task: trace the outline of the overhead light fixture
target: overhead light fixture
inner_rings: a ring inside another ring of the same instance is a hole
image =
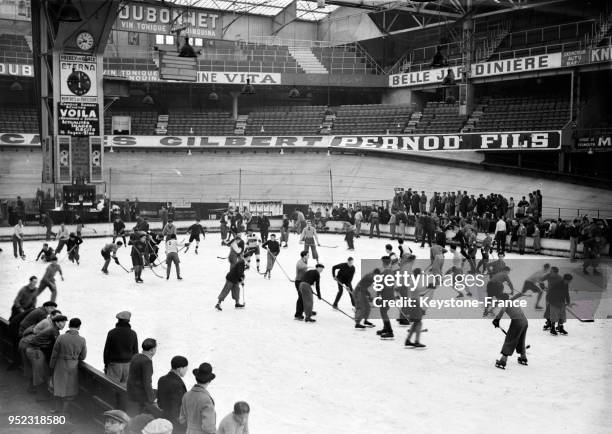
[[[593,155],[594,153],[593,148],[589,148],[588,153],[587,151],[588,155]]]
[[[151,95],[147,94],[146,94],[142,100],[142,102],[143,104],[152,105],[154,104],[154,101]]]
[[[213,89],[208,96],[208,100],[211,101],[218,101],[219,99],[219,95],[215,92],[214,87]]]
[[[72,0],[66,0],[59,10],[58,21],[63,22],[78,22],[82,21],[82,19],[79,10],[72,4]]]
[[[255,90],[254,86],[250,83],[250,79],[248,79],[247,78],[246,83],[242,88],[241,93],[244,94],[255,94]]]
[[[298,89],[295,87],[293,87],[289,92],[289,98],[298,98],[300,97],[300,93]]]
[[[16,92],[22,91],[23,89],[22,85],[17,81],[14,81],[10,86],[10,90]]]
[[[113,153],[114,153],[114,150],[112,144],[110,147],[110,151],[108,152]]]
[[[261,133],[265,132],[263,124],[262,123],[260,131]]]
[[[187,155],[190,156],[192,155],[191,149],[188,149],[188,151]]]

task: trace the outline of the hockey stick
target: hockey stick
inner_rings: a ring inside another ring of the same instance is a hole
[[[505,334],[503,335],[507,335],[507,331],[505,330],[500,326],[499,329]],[[527,349],[531,348],[531,345],[526,345],[525,348]]]
[[[289,281],[294,283],[295,281],[296,280],[292,280],[282,266],[279,261],[275,261],[276,265],[277,263],[279,267],[283,273],[287,278]]]
[[[574,313],[570,308],[569,306],[566,306],[566,310],[573,316],[581,322],[588,323],[592,323],[596,320],[592,319],[585,319],[581,318]]]
[[[337,307],[333,308],[335,307],[325,299],[322,297],[319,298],[318,295],[311,289],[311,291],[313,295],[317,296],[317,298],[318,298],[323,301],[335,310],[336,310],[340,312],[349,318],[354,321],[354,317],[353,317],[349,315],[341,309]]]
[[[227,257],[225,257],[217,256],[218,260],[219,259],[225,260],[229,258]]]
[[[150,269],[155,276],[161,279],[165,278],[164,277],[158,274],[157,274],[152,265],[153,264],[149,264],[148,268]]]
[[[130,271],[126,269],[123,265],[118,262],[115,263],[118,265],[125,271],[126,271],[129,275]]]

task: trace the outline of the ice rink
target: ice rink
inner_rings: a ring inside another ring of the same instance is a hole
[[[192,250],[181,255],[182,281],[177,281],[173,271],[170,281],[156,277],[149,269],[143,272],[144,284],[135,284],[133,277],[111,262],[109,276],[101,273],[100,248],[111,239],[86,239],[81,248],[81,266],[68,262],[65,251],[59,257],[66,281],[58,280],[58,307],[69,317],[78,316],[84,322],[80,332],[88,342],[87,362],[102,371],[102,351],[107,331],[114,327],[116,313],[123,310],[132,311],[132,326],[141,340],[150,336],[160,342],[154,361],[154,388],[158,377],[168,372],[171,357],[179,354],[187,357],[191,368],[184,379],[188,389],[195,383],[190,371],[204,361],[211,363],[217,376],[209,388],[216,402],[218,420],[231,411],[234,401],[245,400],[251,405],[250,432],[255,433],[423,433],[610,433],[612,414],[607,406],[612,394],[612,322],[607,319],[585,324],[570,318],[566,327],[570,335],[553,337],[542,331],[543,319],[531,320],[527,337],[529,366],[517,365],[515,356],[509,358],[506,371],[493,367],[504,339],[502,333],[491,325],[491,319],[459,320],[423,320],[428,332],[422,335],[425,350],[404,349],[405,329],[393,322],[395,341],[381,341],[375,334],[382,321],[373,319],[378,328],[356,331],[351,320],[315,298],[316,324],[307,324],[293,320],[297,291],[276,265],[269,282],[252,269],[247,274],[244,310],[236,310],[229,296],[220,313],[214,310],[216,298],[223,285],[229,262],[216,257],[226,257],[229,249],[220,245],[219,234],[211,233],[201,245],[199,255]],[[0,243],[0,302],[3,317],[8,318],[14,297],[31,275],[42,277],[46,264],[32,262],[43,241],[25,242],[27,261],[13,258],[10,243]],[[320,235],[321,244],[339,247],[320,249],[320,261],[327,266],[322,279],[322,296],[331,302],[336,294],[336,285],[331,276],[331,266],[354,255],[359,276],[359,259],[381,257],[388,239],[356,239],[356,252],[347,252],[341,235]],[[292,233],[287,250],[283,248],[278,260],[293,279],[300,246]],[[406,242],[420,258],[429,258],[429,249]],[[122,247],[118,253],[121,263],[130,269],[129,250]],[[525,277],[514,269],[511,277],[519,290]],[[347,313],[353,314],[346,293],[339,304]],[[48,299],[48,291],[39,297],[39,305]],[[510,323],[506,316],[501,322],[505,329]],[[527,310],[533,313],[533,297]]]

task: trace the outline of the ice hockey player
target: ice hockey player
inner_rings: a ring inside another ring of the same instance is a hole
[[[566,306],[570,304],[569,285],[573,278],[572,274],[564,274],[563,278],[557,281],[550,286],[547,296],[547,302],[549,306],[550,332],[551,335],[556,335],[559,333],[566,336],[568,334],[563,325],[566,321]],[[559,325],[555,328],[555,324]]]
[[[262,212],[261,212],[259,216],[259,227],[260,231],[261,239],[262,242],[266,242],[268,240],[268,236],[270,225],[270,221],[268,217]]]
[[[146,245],[146,233],[142,233],[138,232],[131,235],[129,243],[132,247],[130,255],[131,257],[134,273],[136,283],[144,283],[141,277],[144,265],[144,252]]]
[[[511,320],[510,326],[506,334],[503,346],[501,351],[502,357],[495,362],[495,366],[501,369],[505,369],[507,358],[512,355],[515,351],[519,354],[518,363],[523,365],[527,365],[526,349],[525,342],[528,325],[528,321],[521,308],[517,306],[503,306],[493,321],[493,325],[498,328],[502,317],[504,313],[508,314]],[[509,300],[510,298],[508,294],[503,293],[503,289],[498,286],[488,288],[488,295],[499,300]],[[510,299],[515,300],[523,295],[519,293]]]
[[[226,243],[230,246],[230,251],[228,256],[228,260],[230,264],[230,269],[238,259],[238,256],[244,253],[245,249],[245,242],[242,238],[240,233],[236,233],[234,238]]]
[[[282,247],[286,248],[288,247],[289,229],[289,222],[290,222],[286,214],[283,214],[282,225],[281,224],[280,234],[281,232],[280,242]]]
[[[343,293],[343,290],[346,289],[349,295],[353,308],[355,305],[353,293],[352,281],[355,273],[354,258],[349,257],[346,262],[337,264],[332,267],[332,275],[338,286],[338,292],[332,306],[334,309],[338,309],[338,304]]]
[[[228,237],[228,220],[227,213],[223,213],[220,218],[220,227],[221,245],[225,245],[225,243]]]
[[[79,265],[80,258],[79,251],[80,246],[83,242],[81,237],[74,233],[70,233],[69,238],[66,243],[68,254],[68,258],[73,264],[76,260],[77,265]]]
[[[57,256],[58,255],[59,255],[69,238],[70,233],[67,228],[66,228],[64,223],[62,223],[58,232],[56,235],[56,239],[58,239],[58,244],[55,250]]]
[[[419,303],[420,298],[424,292],[423,289],[418,286],[411,289],[406,296],[408,300],[411,300],[411,305],[406,308],[407,309],[401,311],[406,314],[411,326],[408,332],[405,342],[406,347],[422,348],[426,346],[420,342],[420,336],[422,328],[422,319],[424,312]],[[415,278],[414,280],[416,283],[416,279],[421,273],[421,268],[416,268],[411,272]],[[414,335],[415,339],[413,343],[411,339]]]
[[[400,255],[399,264],[399,271],[404,275],[408,275],[413,273],[412,268],[414,264],[416,257],[409,248],[410,252],[404,252]],[[409,307],[405,306],[400,308],[400,317],[396,319],[399,325],[410,325],[410,312]],[[400,297],[407,298],[410,296],[410,289],[409,285],[402,284],[398,286],[397,290],[399,293]],[[437,245],[435,243],[432,249]]]
[[[125,234],[125,225],[124,223],[119,216],[116,216],[115,220],[113,222],[113,238],[112,242],[115,243],[117,237],[122,237],[124,246],[125,245],[127,245]]]
[[[304,322],[316,322],[313,318],[313,296],[314,292],[311,286],[315,285],[316,289],[316,294],[319,300],[321,300],[320,281],[320,274],[324,268],[323,264],[317,263],[314,270],[309,270],[305,272],[301,280],[299,289],[302,297],[304,309]]]
[[[119,265],[119,261],[116,254],[119,248],[123,246],[123,244],[120,240],[116,243],[109,243],[104,246],[101,250],[101,254],[105,261],[103,266],[101,270],[104,274],[108,274],[108,266],[110,263],[111,259],[113,259],[115,263]]]
[[[310,247],[312,251],[312,257],[318,262],[319,256],[315,244],[316,241],[316,245],[320,246],[316,230],[312,225],[311,221],[309,219],[306,223],[306,227],[302,230],[300,238],[300,243],[304,243],[304,251],[308,252]]]
[[[534,292],[538,294],[535,306],[535,310],[540,310],[544,309],[540,305],[541,300],[545,289],[544,283],[550,271],[550,264],[546,263],[541,270],[537,271],[531,275],[525,280],[521,293],[524,295],[528,291]]]
[[[296,264],[296,274],[294,282],[298,297],[296,303],[296,309],[294,317],[295,320],[303,320],[304,309],[303,300],[300,289],[300,284],[302,280],[304,275],[308,269],[308,263],[309,255],[307,251],[301,251],[300,254],[300,258]]]
[[[55,274],[59,273],[62,281],[64,281],[63,273],[61,268],[57,260],[57,256],[54,255],[50,257],[51,263],[47,267],[45,272],[40,282],[38,293],[38,297],[47,287],[51,292],[51,301],[55,302],[57,298],[57,286],[55,280]]]
[[[166,224],[162,230],[162,235],[167,239],[165,240],[169,239],[168,236],[172,234],[176,235],[177,233],[177,229],[175,225],[174,224],[172,219],[169,219],[167,224]]]
[[[476,267],[477,274],[482,269],[483,273],[486,271],[489,263],[489,258],[492,251],[492,239],[490,234],[486,233],[485,237],[482,241],[481,246],[481,252],[482,258],[478,263]]]
[[[269,239],[263,243],[261,247],[267,251],[267,257],[266,270],[264,274],[264,278],[271,279],[271,271],[275,263],[277,257],[280,252],[280,245],[278,241],[276,241],[276,234],[272,233]]]
[[[247,235],[245,254],[246,265],[246,269],[250,269],[250,264],[251,256],[255,255],[256,261],[256,266],[257,272],[260,272],[260,240],[258,236],[254,231],[250,230]]]
[[[347,249],[350,251],[354,251],[354,241],[355,231],[355,227],[350,221],[348,222],[344,222],[343,227],[344,227],[345,235],[344,240],[346,241],[347,245]]]
[[[383,302],[395,299],[395,284],[388,285],[384,282],[387,280],[383,277],[383,289],[376,294],[381,298],[383,303],[380,308],[380,314],[383,321],[383,329],[377,331],[376,333],[383,339],[393,338],[394,336],[388,314],[389,307]],[[393,273],[391,258],[388,256],[383,256],[382,259],[383,268],[382,272],[383,276],[394,274]]]
[[[54,256],[54,250],[47,244],[49,243],[44,243],[42,248],[38,255],[37,254],[36,261],[37,261],[42,258],[43,262],[49,262],[51,261],[51,257]]]
[[[84,227],[84,223],[83,223],[80,215],[76,214],[74,218],[74,221],[76,234],[78,237],[82,237],[82,232]]]
[[[397,255],[393,252],[393,248],[391,244],[386,244],[385,246],[385,250],[386,256],[388,256],[391,262],[392,266],[393,266],[397,265],[399,260],[398,259]]]
[[[179,247],[177,239],[176,234],[169,234],[165,245],[166,251],[166,280],[169,279],[172,266],[174,264],[176,271],[177,279],[182,281],[182,277],[180,275],[180,265],[179,267],[180,260],[178,255]]]
[[[218,297],[218,301],[215,307],[218,311],[222,311],[221,304],[230,292],[235,302],[235,308],[242,308],[246,305],[240,303],[240,284],[244,285],[244,281],[245,261],[242,253],[237,253],[236,260],[232,265],[230,270],[226,275],[226,281],[224,286]]]
[[[374,324],[368,321],[371,308],[371,304],[372,298],[369,289],[374,282],[374,276],[381,273],[380,269],[376,268],[371,272],[364,275],[359,281],[355,287],[353,293],[355,304],[355,329],[364,329],[367,327],[374,327]],[[362,320],[364,324],[360,324]]]
[[[197,218],[195,223],[188,228],[187,230],[190,235],[189,241],[187,245],[186,243],[186,247],[185,254],[189,250],[190,244],[195,241],[196,243],[195,254],[198,254],[198,250],[200,241],[200,233],[204,239],[206,234],[204,227],[200,224],[200,220],[201,219]]]

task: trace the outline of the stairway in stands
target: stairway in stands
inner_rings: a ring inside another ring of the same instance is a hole
[[[306,73],[317,74],[327,74],[328,70],[319,60],[313,53],[309,47],[288,47],[289,52],[295,59],[300,66]]]

